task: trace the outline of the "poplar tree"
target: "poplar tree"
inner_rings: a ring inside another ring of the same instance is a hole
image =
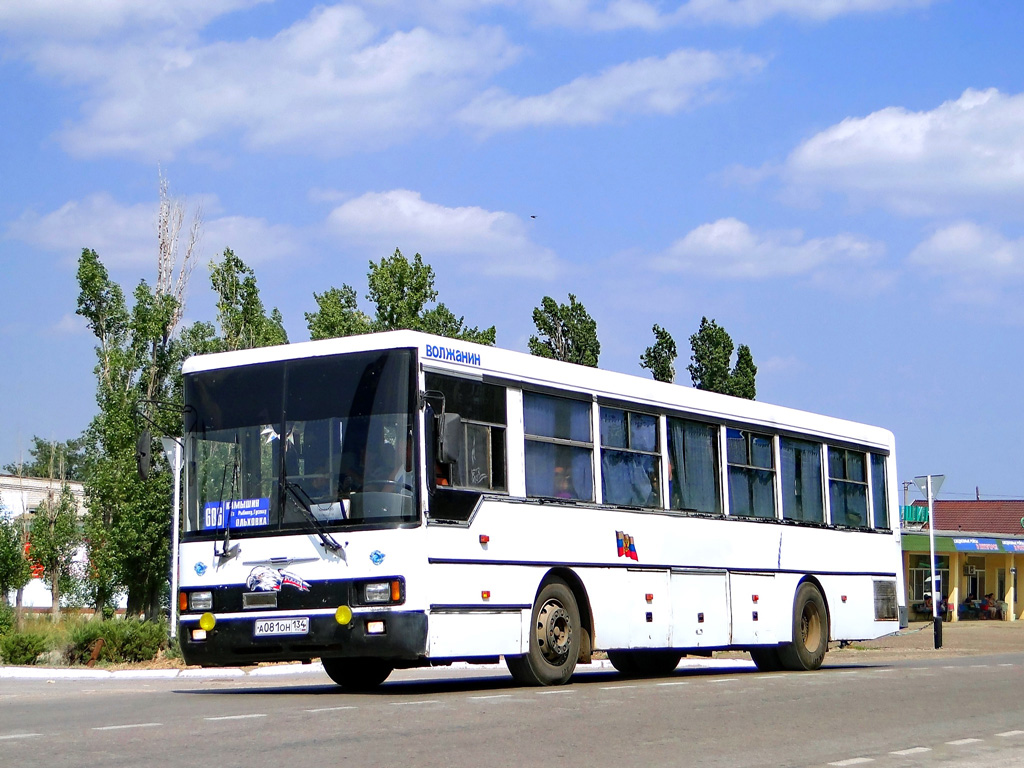
[[[540,307],[534,308],[532,316],[539,335],[530,337],[528,344],[530,353],[534,355],[597,368],[600,351],[596,322],[572,293],[568,295],[569,304],[558,304],[550,296],[544,296]]]
[[[654,379],[658,381],[670,383],[674,382],[675,376],[674,362],[677,356],[677,349],[675,341],[668,331],[655,323],[652,328],[655,338],[655,343],[646,348],[640,359],[641,367],[650,370]]]
[[[690,337],[692,361],[688,368],[694,386],[699,389],[751,399],[756,395],[755,379],[757,371],[750,349],[745,345],[740,345],[735,366],[730,368],[734,347],[732,337],[714,321],[703,317],[698,331]]]

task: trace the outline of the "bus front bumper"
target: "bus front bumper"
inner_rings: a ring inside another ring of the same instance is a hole
[[[267,621],[267,616],[237,616],[217,617],[216,625],[205,633],[205,639],[196,639],[200,616],[196,615],[181,616],[177,637],[186,664],[208,667],[249,665],[261,662],[286,661],[307,661],[319,657],[366,657],[412,662],[426,656],[427,616],[422,612],[379,611],[355,614],[347,625],[339,624],[333,614],[303,615],[308,621],[308,631],[301,634],[281,634],[257,635],[257,625]],[[286,622],[300,617],[297,613],[274,615],[273,620]]]

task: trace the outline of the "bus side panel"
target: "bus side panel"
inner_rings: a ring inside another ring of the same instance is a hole
[[[529,624],[529,612],[502,612],[488,613],[475,612],[471,613],[432,613],[428,619],[428,655],[432,658],[465,658],[502,655],[517,655],[522,653],[524,626]]]
[[[672,608],[673,626],[671,645],[677,648],[718,648],[730,645],[730,619],[728,599],[728,576],[727,572],[701,571],[673,571],[671,575]]]
[[[617,568],[585,568],[576,570],[586,590],[594,616],[595,636],[593,640],[594,647],[600,649],[663,648],[671,646],[672,608],[668,574],[664,571],[645,571]]]
[[[776,596],[776,577],[772,574],[762,574],[730,573],[730,589],[732,624],[732,645],[741,646],[773,644],[779,641],[777,629],[779,614],[785,610],[783,603]]]

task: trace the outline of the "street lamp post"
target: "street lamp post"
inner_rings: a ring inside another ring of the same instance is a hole
[[[914,481],[918,488],[926,495],[928,509],[930,556],[931,590],[934,637],[934,649],[942,648],[942,619],[938,613],[938,605],[939,601],[936,591],[937,585],[941,588],[936,577],[935,559],[936,560],[934,535],[935,527],[935,521],[933,505],[933,495],[938,492],[945,478],[944,475],[929,475],[925,476],[915,477]]]

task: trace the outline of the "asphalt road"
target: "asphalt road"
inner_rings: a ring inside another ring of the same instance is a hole
[[[568,687],[519,689],[503,672],[438,670],[399,672],[374,694],[346,694],[319,675],[209,680],[0,680],[0,766],[307,766],[340,765],[463,768],[489,766],[854,766],[1024,766],[1024,652],[1009,655],[901,661],[883,665],[830,666],[814,673],[760,673],[744,667],[678,671],[669,678],[628,680],[611,671],[579,672]]]

